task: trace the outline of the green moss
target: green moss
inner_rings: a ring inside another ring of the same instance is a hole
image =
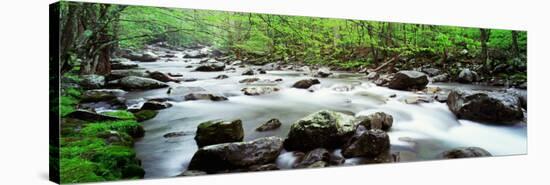
[[[59,111],[61,116],[63,117],[69,114],[70,113],[75,111],[75,107],[78,102],[79,101],[75,98],[71,96],[61,96],[60,98],[60,102]]]
[[[64,91],[65,95],[71,96],[77,98],[81,96],[82,94],[81,90],[80,90],[76,88],[69,88]]]
[[[133,137],[142,137],[143,135],[144,130],[143,129],[139,123],[133,120],[122,120],[120,121],[111,121],[103,122],[91,123],[87,125],[81,131],[82,134],[88,136],[96,136],[98,133],[113,130],[113,131],[122,132],[126,133]]]
[[[96,172],[99,171],[99,167],[96,163],[80,158],[72,158],[68,159],[63,157],[60,161],[60,177],[61,183],[66,183],[89,182],[96,182],[106,180],[102,177],[97,175]]]
[[[112,111],[103,113],[103,114],[119,118],[120,119],[135,120],[136,118],[133,113],[123,110],[119,110],[115,111]]]
[[[136,116],[137,121],[143,121],[151,119],[155,117],[158,113],[157,111],[153,110],[141,110],[135,113],[134,114],[135,118]]]

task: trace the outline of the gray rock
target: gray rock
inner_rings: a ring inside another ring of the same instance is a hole
[[[359,130],[348,142],[342,149],[342,155],[347,158],[356,157],[375,157],[389,150],[390,148],[390,143],[389,136],[384,131],[377,129],[368,130],[364,131],[357,129]],[[363,126],[359,125],[361,127]]]
[[[81,102],[89,102],[108,101],[113,100],[126,94],[126,91],[119,89],[94,89],[92,90],[88,90],[82,93],[81,100]]]
[[[149,100],[145,102],[141,108],[141,109],[146,110],[159,110],[168,108],[172,106],[173,105],[167,102],[164,102],[152,100]]]
[[[148,89],[154,89],[168,87],[168,84],[165,83],[160,81],[148,78],[133,76],[128,76],[118,80],[116,84],[122,88],[123,89],[130,90],[134,90],[139,89],[137,90]]]
[[[355,125],[362,125],[366,127],[366,129],[380,129],[386,131],[388,131],[391,127],[393,123],[393,117],[390,115],[383,112],[376,112],[367,116],[359,116],[355,118]]]
[[[388,81],[387,87],[391,88],[392,89],[402,90],[417,89],[422,89],[429,83],[427,75],[421,72],[415,71],[400,71],[396,73],[395,73],[389,82]]]
[[[280,121],[278,119],[274,118],[272,119],[271,119],[265,123],[256,128],[255,130],[260,132],[273,130],[278,128],[282,125]]]
[[[184,101],[204,100],[220,101],[224,101],[228,99],[227,98],[223,96],[219,96],[211,94],[201,93],[191,93],[184,96]]]
[[[439,69],[433,68],[422,68],[422,72],[423,72],[429,76],[431,77],[434,76],[439,75],[441,71]]]
[[[310,168],[323,167],[327,166],[330,162],[331,155],[330,155],[329,151],[323,148],[318,148],[310,151],[304,156],[300,162],[297,163],[292,167],[297,168]]]
[[[270,86],[255,86],[253,87],[246,87],[241,90],[245,95],[251,96],[255,96],[268,94],[279,91],[279,89],[278,87]]]
[[[431,80],[433,82],[445,82],[449,81],[449,75],[446,73],[442,73],[444,74],[440,74],[432,77]]]
[[[251,83],[261,80],[258,78],[245,78],[247,79],[243,79],[238,82],[240,83]]]
[[[247,142],[242,142],[226,143],[207,146],[199,149],[192,158],[188,168],[190,170],[200,170],[209,173],[214,173],[225,170],[248,168],[255,165],[260,165],[272,163],[274,162],[280,153],[283,147],[283,139],[276,137],[265,137]]]
[[[330,69],[326,67],[323,67],[318,69],[316,75],[315,73],[315,77],[325,78],[333,74],[334,73],[330,72]]]
[[[479,77],[477,73],[474,71],[469,70],[471,69],[466,68],[464,69],[462,69],[457,78],[457,81],[461,83],[471,83],[477,81]]]
[[[286,140],[285,141],[285,148],[288,150],[308,151],[317,148],[326,148],[330,149],[338,147],[342,145],[345,139],[354,133],[354,129],[353,116],[348,115],[338,112],[322,110],[311,114],[299,120],[292,124]]]
[[[320,81],[317,79],[303,79],[305,80],[301,80],[294,83],[292,87],[297,88],[303,89],[307,89],[316,84],[320,84]]]
[[[104,87],[106,81],[104,76],[92,74],[90,75],[82,75],[81,77],[80,86],[86,89],[96,89]]]
[[[450,92],[447,100],[447,104],[450,110],[459,118],[487,122],[497,122],[500,124],[510,123],[524,118],[523,112],[522,112],[520,99],[516,96],[508,93],[491,92],[483,91],[472,91],[454,90]]]
[[[243,75],[254,75],[255,74],[253,69],[249,68],[250,69],[246,69],[242,74]]]
[[[194,70],[196,71],[208,72],[219,71],[223,71],[225,68],[225,64],[220,62],[213,62],[215,63],[211,63],[203,64],[199,66]]]

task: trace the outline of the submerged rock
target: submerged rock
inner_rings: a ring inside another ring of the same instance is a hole
[[[298,82],[294,83],[292,87],[296,88],[307,89],[316,84],[320,84],[320,81],[317,79],[303,79],[305,80],[296,81]]]
[[[245,78],[247,79],[243,79],[238,82],[240,83],[251,83],[261,80],[258,78]]]
[[[202,100],[220,101],[224,101],[228,99],[227,98],[223,96],[217,96],[212,94],[200,93],[191,93],[186,95],[185,94],[184,99],[185,101]]]
[[[142,122],[140,121],[145,121],[154,118],[158,113],[158,112],[154,110],[140,110],[138,111],[133,113],[136,118],[137,121]]]
[[[361,125],[365,126],[366,129],[380,129],[386,131],[387,131],[392,127],[393,121],[393,117],[390,115],[383,112],[376,112],[367,116],[359,116],[355,118],[355,125]]]
[[[229,78],[229,76],[222,74],[217,76],[213,79],[224,79]]]
[[[489,152],[481,148],[477,147],[461,147],[457,148],[445,151],[440,154],[439,153],[439,158],[448,159],[462,158],[479,157],[485,157],[492,156]]]
[[[165,83],[160,81],[148,78],[132,76],[128,76],[123,78],[116,81],[116,84],[122,88],[122,89],[133,90],[154,89],[168,87],[168,84]]]
[[[311,114],[297,121],[291,125],[290,131],[285,142],[285,149],[290,150],[308,151],[317,148],[327,148],[331,149],[340,146],[344,143],[344,139],[352,135],[354,131],[353,116],[348,115],[338,112],[323,110]]]
[[[481,121],[505,123],[511,122],[523,119],[524,117],[521,107],[520,99],[516,96],[506,93],[479,91],[470,91],[454,90],[450,92],[447,100],[447,104],[450,110],[459,118],[477,121]]]
[[[253,69],[249,68],[250,69],[246,69],[242,74],[243,75],[254,75],[255,73]]]
[[[421,72],[415,71],[400,71],[396,73],[395,73],[391,79],[386,85],[388,88],[400,90],[418,89],[422,89],[429,83],[427,75]]]
[[[153,71],[155,72],[149,72],[149,76],[153,79],[163,82],[178,82],[181,81],[174,78],[169,75],[158,71]]]
[[[347,158],[356,157],[375,157],[389,150],[390,148],[390,142],[389,137],[386,132],[379,129],[374,129],[363,131],[360,129],[358,129],[357,133],[353,136],[343,148],[342,151],[342,155]],[[363,127],[360,124],[359,127]]]
[[[274,118],[268,121],[255,129],[255,130],[260,132],[273,130],[279,128],[281,126],[281,122],[278,119]]]
[[[111,59],[111,69],[113,70],[130,69],[138,68],[138,64],[134,62],[132,62],[126,59],[122,58],[117,58],[119,59]]]
[[[242,142],[226,143],[207,146],[199,149],[192,158],[188,168],[190,170],[197,170],[204,171],[208,173],[214,173],[225,170],[249,168],[254,165],[259,165],[273,163],[281,152],[283,144],[283,139],[276,137],[265,137],[247,142]]]
[[[432,77],[431,80],[433,82],[445,82],[449,81],[449,75],[446,73],[438,75]]]
[[[333,74],[332,73],[331,71],[330,73],[330,69],[326,67],[321,67],[323,68],[318,69],[316,74],[314,76],[316,77],[325,78]]]
[[[210,120],[212,121],[207,121],[199,124],[197,128],[195,139],[199,148],[204,146],[222,143],[234,142],[238,142],[243,140],[244,136],[244,132],[241,120],[235,120],[230,122],[221,120]]]

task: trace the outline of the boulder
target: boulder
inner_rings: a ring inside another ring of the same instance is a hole
[[[278,87],[270,86],[257,86],[253,87],[246,87],[241,90],[245,95],[252,96],[256,96],[261,95],[268,94],[279,91],[279,89]]]
[[[272,119],[271,119],[265,123],[256,128],[255,130],[260,132],[273,130],[279,128],[281,126],[281,122],[278,119],[274,118]]]
[[[248,168],[254,165],[259,165],[273,163],[277,158],[283,147],[283,139],[276,137],[265,137],[247,142],[242,142],[226,143],[207,146],[199,149],[192,158],[188,168],[190,170],[197,170],[204,171],[208,173],[214,173],[225,170]]]
[[[492,156],[489,152],[481,148],[477,147],[458,147],[460,148],[456,148],[442,152],[438,157],[444,159],[467,158],[474,157],[485,157]]]
[[[150,77],[148,72],[141,70],[111,70],[111,74],[108,76],[108,80],[115,80],[123,78],[129,76],[134,76],[148,78]]]
[[[302,159],[302,160],[297,163],[292,167],[297,168],[308,168],[323,167],[327,166],[330,162],[331,155],[330,155],[329,151],[323,148],[317,148],[308,152]]]
[[[140,110],[138,111],[133,113],[136,118],[137,121],[142,122],[140,121],[145,121],[154,118],[158,113],[158,112],[154,110]]]
[[[257,165],[253,165],[248,168],[248,171],[264,171],[279,170],[279,169],[276,164],[272,163],[268,163],[270,164]]]
[[[159,59],[159,56],[149,51],[147,51],[145,52],[140,54],[138,53],[131,53],[128,55],[122,56],[131,60],[145,62],[153,62]]]
[[[96,89],[92,90],[88,90],[83,93],[82,94],[81,98],[81,102],[89,102],[108,101],[113,100],[126,94],[126,91],[119,89]]]
[[[450,110],[459,118],[477,121],[508,123],[523,119],[524,117],[521,107],[521,101],[517,96],[507,93],[480,91],[474,91],[452,90],[447,99],[447,104]]]
[[[81,80],[79,84],[82,87],[85,89],[96,89],[101,88],[106,85],[105,84],[106,81],[104,76],[92,74],[90,75],[84,75],[80,76]]]
[[[391,127],[393,123],[393,117],[390,115],[383,112],[376,112],[367,116],[359,116],[355,118],[354,124],[357,125],[361,125],[365,126],[366,129],[380,129],[386,131],[388,131]]]
[[[389,151],[390,147],[390,142],[389,137],[385,131],[378,129],[374,129],[363,131],[362,129],[358,129],[356,134],[342,147],[342,155],[347,158],[356,157],[371,157],[369,158],[375,157],[385,152]],[[363,127],[362,125],[358,125],[358,127]]]
[[[195,170],[187,170],[181,173],[182,174],[177,175],[178,177],[187,176],[193,176],[206,175],[207,173],[203,171]]]
[[[173,105],[167,102],[157,101],[153,100],[149,100],[145,102],[141,108],[143,110],[159,110],[168,108],[172,106]]]
[[[213,62],[215,63],[211,63],[203,64],[199,66],[194,70],[196,71],[208,72],[219,71],[223,71],[225,68],[225,64],[220,62]]]
[[[165,138],[169,138],[180,137],[189,135],[192,134],[187,132],[181,131],[177,132],[173,132],[167,133],[162,136]]]
[[[200,148],[201,147],[215,144],[233,142],[239,142],[243,140],[244,135],[244,131],[242,125],[242,121],[238,119],[233,121],[213,120],[203,122],[198,125],[195,140]]]
[[[116,83],[119,86],[124,89],[131,90],[135,90],[154,89],[168,87],[168,84],[165,83],[157,80],[148,78],[133,76],[129,76],[118,80]]]
[[[240,83],[251,83],[261,80],[258,78],[245,78],[247,79],[243,79],[238,82]]]
[[[249,68],[250,69],[246,69],[242,74],[243,75],[254,75],[255,73],[253,69]]]
[[[277,63],[274,62],[270,63],[263,65],[261,69],[265,71],[267,71],[280,70],[281,68],[281,66]]]
[[[352,135],[355,127],[353,121],[353,116],[348,115],[338,112],[322,110],[311,114],[299,120],[292,124],[286,140],[285,141],[285,148],[291,151],[295,150],[302,151],[308,151],[317,148],[326,148],[330,149],[338,147],[344,143],[345,139]]]
[[[477,81],[479,77],[477,73],[474,71],[469,70],[471,69],[466,68],[461,70],[457,78],[457,81],[460,83],[471,83]]]
[[[131,69],[138,68],[138,64],[134,62],[132,62],[124,58],[117,58],[115,59],[111,59],[111,70],[120,70]]]
[[[185,101],[202,100],[222,101],[228,100],[227,99],[227,98],[223,96],[217,96],[212,94],[200,93],[192,93],[185,95],[184,98]]]
[[[421,72],[415,71],[400,71],[396,73],[395,73],[387,85],[388,88],[400,90],[418,89],[422,89],[429,83],[427,75]]]
[[[320,81],[317,79],[303,79],[305,80],[301,80],[294,83],[292,87],[297,88],[303,89],[307,89],[316,84],[320,84]]]
[[[316,77],[325,78],[333,74],[332,73],[331,71],[330,73],[330,69],[326,67],[321,67],[323,68],[319,68],[314,76]]]
[[[366,79],[370,80],[374,80],[378,78],[379,76],[380,75],[376,72],[369,72],[366,77]]]
[[[203,52],[200,51],[202,50],[189,50],[191,51],[186,51],[183,57],[184,58],[202,58],[207,57],[207,53]]]
[[[527,91],[520,90],[513,88],[508,88],[510,89],[506,89],[505,92],[518,97],[520,101],[522,108],[527,109]]]

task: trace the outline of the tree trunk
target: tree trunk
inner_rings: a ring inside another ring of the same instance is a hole
[[[485,29],[481,28],[480,29],[480,33],[481,51],[480,58],[483,63],[484,63],[487,61],[488,57],[488,50],[487,43],[489,39],[490,30]]]
[[[518,35],[517,31],[513,31],[511,32],[512,34],[512,49],[514,57],[519,57],[519,50],[518,43],[517,38],[518,40]]]

